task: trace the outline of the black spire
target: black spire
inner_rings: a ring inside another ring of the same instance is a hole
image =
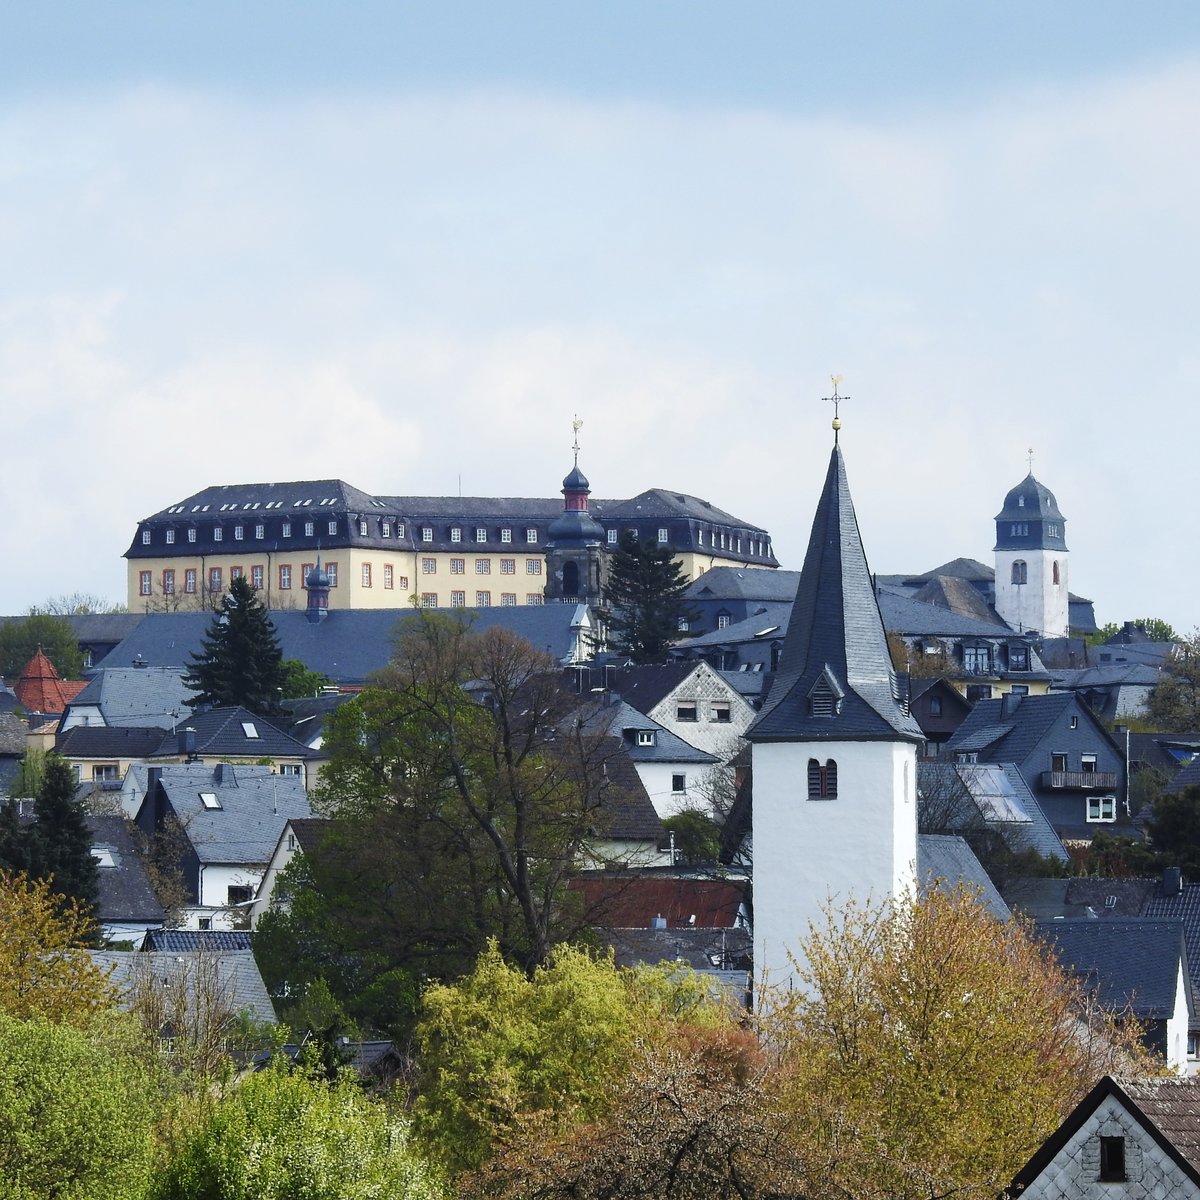
[[[921,730],[899,699],[881,616],[867,565],[840,448],[835,444],[812,530],[778,670],[765,705],[746,735],[753,741],[898,739],[923,741]]]

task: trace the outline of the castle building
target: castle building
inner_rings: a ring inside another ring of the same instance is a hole
[[[775,677],[763,707],[746,734],[752,745],[756,975],[772,987],[790,987],[796,978],[796,959],[811,921],[819,925],[828,906],[843,907],[849,898],[874,903],[914,891],[917,879],[916,757],[923,738],[893,668],[850,494],[842,453],[835,440]]]
[[[564,500],[523,498],[373,496],[338,480],[211,486],[140,521],[127,552],[128,607],[132,612],[210,609],[236,576],[247,576],[269,609],[307,609],[306,586],[320,560],[328,609],[403,608],[415,601],[426,607],[484,608],[593,598],[602,584],[603,561],[625,530],[672,547],[687,577],[694,578],[712,566],[777,567],[768,531],[694,496],[653,488],[627,500],[589,500],[590,486],[577,464],[563,484]]]
[[[1034,631],[1048,638],[1066,637],[1069,633],[1069,598],[1067,568],[1068,552],[1065,540],[1065,521],[1052,492],[1034,478],[1031,471],[1024,480],[1007,493],[1002,510],[996,517],[994,604],[997,614],[1012,628],[1021,632]]]

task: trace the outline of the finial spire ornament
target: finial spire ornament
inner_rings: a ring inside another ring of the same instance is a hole
[[[572,422],[572,427],[574,435],[574,439],[572,447],[574,454],[574,465],[578,466],[578,455],[580,448],[578,441],[578,434],[583,422],[576,414]]]
[[[841,402],[851,397],[839,395],[838,388],[843,379],[841,373],[830,376],[833,387],[833,392],[831,396],[823,398],[826,402],[832,402],[834,406],[834,417],[831,425],[835,435],[835,445],[838,445],[838,433],[841,427],[841,423],[839,415],[839,407]]]
[[[1029,474],[1032,475],[1032,466],[1034,458],[1034,449],[1030,446],[1027,453],[1029,468]]]

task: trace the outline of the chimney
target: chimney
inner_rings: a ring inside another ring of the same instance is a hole
[[[1163,870],[1162,877],[1162,893],[1164,897],[1182,896],[1183,888],[1182,872],[1180,867],[1168,867]]]
[[[195,758],[196,746],[196,730],[191,727],[187,727],[177,730],[177,752],[191,759]]]
[[[1001,699],[1002,708],[1001,713],[1002,718],[1010,718],[1014,716],[1023,698],[1022,695],[1010,692],[1003,695]]]
[[[655,930],[665,930],[668,924],[667,919],[660,914],[652,918],[650,925],[650,929]]]

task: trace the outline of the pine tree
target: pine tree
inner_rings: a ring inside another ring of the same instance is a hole
[[[282,665],[282,654],[273,623],[257,597],[257,593],[243,575],[234,580],[201,645],[200,653],[193,655],[184,681],[196,692],[191,702],[197,705],[220,706],[240,705],[259,715],[270,716],[277,712],[286,674]]]
[[[36,822],[24,829],[28,832],[28,873],[31,877],[49,880],[53,892],[73,900],[91,909],[97,901],[97,864],[91,853],[93,837],[82,807],[75,799],[75,775],[70,765],[56,754],[47,757],[43,779],[35,803]]]
[[[668,649],[678,638],[681,626],[700,616],[687,602],[684,593],[689,585],[671,547],[654,541],[640,542],[631,531],[627,531],[611,557],[608,581],[604,594],[609,611],[608,624],[610,637],[615,648],[636,663],[657,663],[665,661]]]

